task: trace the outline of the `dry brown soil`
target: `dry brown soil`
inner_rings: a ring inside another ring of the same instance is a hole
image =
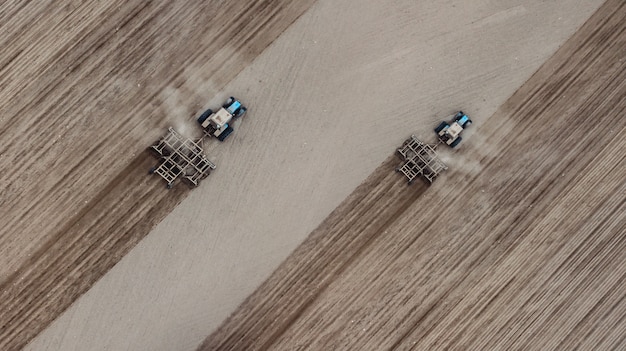
[[[0,4],[0,44],[4,48],[0,54],[0,163],[3,170],[0,180],[2,218],[0,229],[0,350],[13,350],[21,348],[64,310],[122,257],[189,192],[182,186],[170,192],[162,192],[155,179],[143,176],[155,160],[143,153],[144,147],[151,144],[173,120],[166,114],[168,105],[159,95],[167,86],[179,89],[190,101],[184,117],[191,119],[207,101],[250,62],[312,4],[314,0],[296,1],[261,1],[250,2],[192,1],[177,2],[111,1],[82,2],[68,1],[62,6],[54,1],[21,2],[10,1]],[[203,89],[187,89],[198,81],[204,82]],[[192,69],[193,77],[182,73]]]
[[[490,118],[475,127],[483,141],[464,145],[452,156],[478,155],[479,167],[473,171],[452,168],[431,187],[420,184],[411,187],[393,170],[400,160],[390,157],[338,207],[253,295],[214,333],[206,339],[200,350],[324,350],[443,349],[466,350],[550,350],[626,350],[626,106],[626,2],[610,0]]]
[[[186,135],[197,131],[192,118],[201,101],[211,107],[230,94],[240,97],[251,109],[227,143],[206,142],[210,158],[218,164],[218,169],[179,205],[94,285],[27,346],[27,350],[193,350],[232,313],[329,214],[371,173],[410,132],[430,136],[433,125],[453,109],[463,107],[479,126],[527,80],[601,5],[602,0],[538,0],[431,2],[368,0],[366,7],[361,0],[343,1],[319,0],[217,94],[203,72],[209,67],[182,64],[186,68],[167,87],[159,80],[158,110],[146,112],[153,118],[164,118]],[[481,154],[445,154],[447,162],[457,171],[478,172]],[[181,13],[171,19],[185,31],[207,31],[205,26],[196,27]],[[147,52],[144,61],[158,69],[160,50]],[[480,144],[483,137],[472,128],[466,133],[466,143]],[[176,33],[179,44],[201,50],[195,41]],[[153,191],[164,192],[163,182],[150,178]],[[144,165],[137,164],[140,179],[148,179]],[[227,52],[238,56],[241,48]],[[171,36],[163,35],[160,40],[172,40]],[[92,30],[98,30],[98,23],[92,23]],[[137,145],[152,142],[140,139]],[[150,214],[142,220],[151,222]]]
[[[168,126],[190,121],[207,103],[219,103],[224,85],[244,94],[257,113],[218,154],[218,173],[188,198],[197,212],[171,212],[189,226],[171,225],[172,233],[149,235],[160,249],[145,245],[106,283],[64,319],[30,347],[35,350],[136,349],[192,349],[220,321],[271,269],[375,167],[407,127],[431,125],[450,106],[469,106],[479,121],[460,152],[444,154],[453,170],[427,191],[417,186],[408,193],[394,172],[379,170],[354,196],[376,197],[390,208],[358,207],[326,220],[334,232],[317,231],[293,257],[315,258],[311,267],[292,257],[272,279],[291,276],[295,295],[271,302],[264,297],[251,315],[255,318],[282,303],[285,309],[258,319],[254,327],[229,328],[243,319],[239,312],[206,346],[293,348],[292,339],[307,345],[337,344],[336,348],[364,348],[396,343],[404,348],[413,336],[426,346],[436,334],[442,342],[471,344],[497,328],[503,343],[552,330],[536,328],[548,319],[572,331],[567,337],[589,343],[617,343],[623,334],[623,315],[621,270],[623,255],[608,261],[610,244],[623,251],[619,238],[609,235],[624,227],[620,211],[607,219],[598,236],[585,236],[594,220],[601,220],[612,199],[594,191],[579,199],[579,188],[598,183],[623,193],[619,175],[623,154],[617,154],[612,174],[602,162],[623,146],[623,123],[619,120],[603,134],[599,123],[615,117],[604,103],[624,104],[616,95],[593,105],[605,91],[598,79],[606,80],[623,68],[591,50],[595,42],[578,36],[585,62],[598,61],[605,71],[583,64],[584,75],[569,77],[565,84],[546,87],[529,101],[523,91],[489,120],[485,119],[540,63],[598,1],[532,1],[443,3],[370,1],[367,11],[355,11],[354,2],[326,2],[261,65],[248,64],[314,1],[267,1],[248,3],[220,1],[167,3],[141,2],[4,2],[0,7],[0,87],[0,163],[5,171],[0,178],[0,349],[19,349],[91,286],[189,193],[183,186],[166,193],[161,182],[144,174],[154,160],[142,152]],[[281,188],[251,173],[298,183],[281,172],[306,178],[306,186]],[[539,142],[528,147],[529,131],[516,135],[512,128],[535,131],[539,118],[555,128],[531,135]],[[564,167],[566,160],[594,162],[587,175],[568,173],[583,166]],[[565,115],[536,108],[551,95]],[[343,219],[354,210],[367,216],[348,219],[365,229],[357,234]],[[395,116],[381,125],[376,113],[383,105]],[[478,298],[500,288],[504,292],[489,305]],[[293,218],[279,223],[281,232],[269,224],[290,210]],[[229,83],[245,66],[252,68],[240,83]],[[506,231],[493,222],[512,223],[514,216],[522,224]],[[227,155],[236,150],[248,152],[229,165]],[[289,111],[275,112],[277,101],[292,103]],[[543,290],[536,288],[553,271],[557,275]],[[227,209],[210,208],[217,200],[229,200]],[[512,306],[501,319],[500,298]],[[562,75],[576,63],[567,61],[567,67],[551,66]],[[527,258],[528,270],[518,269],[517,257]],[[596,323],[611,336],[607,337],[584,323]],[[372,182],[377,177],[390,194],[382,193]],[[583,240],[587,240],[571,258],[563,257]],[[271,294],[286,292],[288,282],[282,282]],[[441,213],[447,217],[430,222],[423,218]],[[510,190],[535,181],[529,191]],[[531,179],[519,166],[534,166]],[[510,288],[529,296],[527,305]],[[409,231],[407,213],[417,220]],[[388,97],[403,101],[390,108]],[[583,127],[590,133],[575,142]],[[577,99],[572,89],[587,89]],[[368,323],[380,324],[374,335]],[[319,127],[339,123],[333,131]],[[623,41],[618,25],[613,36]],[[582,161],[572,153],[585,152]],[[589,99],[570,106],[571,100]],[[579,293],[579,300],[564,300]],[[562,268],[550,267],[565,260]]]

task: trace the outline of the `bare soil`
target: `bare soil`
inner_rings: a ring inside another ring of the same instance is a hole
[[[486,118],[599,6],[599,0],[423,2],[409,0],[354,2],[318,1],[303,24],[259,55],[262,50],[310,6],[314,2],[258,1],[243,3],[220,1],[156,4],[152,2],[7,2],[0,5],[0,87],[0,164],[5,171],[0,178],[0,350],[19,349],[54,320],[27,348],[34,350],[193,349],[379,164],[410,129],[431,137],[431,125],[457,105],[469,110],[477,122],[459,151],[440,150],[452,169],[428,190],[421,184],[409,189],[392,169],[398,161],[390,158],[207,343],[207,348],[320,348],[357,349],[441,345],[533,346],[551,342],[543,333],[559,335],[564,348],[580,343],[618,345],[623,335],[623,240],[614,234],[624,230],[623,205],[616,196],[623,192],[623,124],[606,103],[623,107],[623,51],[623,28],[605,7],[603,14],[614,26],[612,35],[605,27],[591,36],[589,27],[568,44],[571,60],[562,53],[491,118]],[[143,152],[170,124],[190,136],[195,115],[230,94],[244,97],[252,111],[228,143],[207,151],[219,169],[191,193],[182,185],[167,193],[162,181],[145,173],[155,160]],[[150,231],[169,212],[167,219]]]
[[[441,150],[451,158],[477,158],[478,166],[471,169],[453,167],[430,188],[421,183],[408,188],[404,179],[392,170],[400,161],[392,156],[358,187],[218,330],[207,338],[199,350],[326,350],[437,349],[480,350],[578,349],[623,350],[626,346],[626,121],[626,4],[619,0],[610,0],[491,117],[475,128],[481,143],[466,144],[453,153]]]
[[[0,228],[0,350],[18,350],[44,328],[118,261],[189,193],[183,185],[165,193],[155,180],[143,176],[155,161],[143,151],[173,122],[167,103],[160,93],[168,87],[175,87],[193,101],[178,117],[193,119],[207,101],[238,73],[312,4],[313,0],[295,2],[278,0],[248,2],[187,1],[178,3],[134,1],[67,2],[62,6],[55,2],[4,2],[0,7],[0,43],[4,49],[0,54],[1,115],[0,120],[0,164],[4,171],[0,177],[2,220]],[[198,81],[204,82],[203,89],[188,89]],[[192,69],[193,77],[183,73]]]

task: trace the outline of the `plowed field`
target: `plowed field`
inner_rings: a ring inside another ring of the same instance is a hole
[[[201,350],[380,350],[387,349],[444,350],[546,350],[553,349],[622,350],[626,348],[626,122],[626,4],[619,0],[610,0],[490,118],[475,129],[476,143],[464,145],[454,155],[440,148],[446,159],[453,159],[449,172],[430,187],[420,184],[408,188],[401,176],[393,171],[399,160],[392,156],[344,201],[249,299],[202,345]]]
[[[0,350],[19,349],[46,326],[109,269],[181,200],[189,192],[182,186],[171,192],[155,191],[154,184],[146,184],[145,171],[156,161],[143,152],[173,121],[172,115],[191,120],[211,97],[247,65],[314,1],[276,1],[232,2],[203,1],[163,2],[130,1],[66,2],[64,7],[53,1],[22,2],[11,1],[0,4],[0,43],[4,49],[0,54],[0,98],[2,105],[0,120],[0,161],[3,171],[0,177],[2,220],[0,232]],[[189,110],[171,114],[167,89],[178,89]],[[204,82],[199,90],[196,81]]]

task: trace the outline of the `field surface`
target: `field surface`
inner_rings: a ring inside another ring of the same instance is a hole
[[[21,2],[9,1],[0,5],[0,42],[5,49],[0,55],[0,80],[2,99],[0,164],[5,171],[1,176],[3,219],[0,232],[0,350],[17,349],[39,332],[116,263],[188,193],[182,186],[171,192],[162,191],[161,184],[147,178],[147,171],[156,161],[144,151],[168,126],[191,121],[205,103],[250,62],[313,2],[267,1],[221,3],[217,1],[153,2],[139,1],[68,1],[61,5],[54,1]],[[208,22],[206,16],[216,17]]]
[[[568,350],[625,350],[626,344],[626,120],[623,114],[626,104],[626,3],[610,0],[490,118],[476,130],[484,142],[464,146],[454,157],[463,158],[476,154],[477,171],[453,170],[431,187],[421,184],[412,188],[393,170],[399,161],[391,157],[351,194],[246,302],[198,350]]]
[[[496,4],[485,0],[417,5],[411,1],[368,1],[368,6],[312,0],[293,3],[287,1],[158,3],[134,1],[119,2],[3,3],[0,20],[4,50],[0,57],[3,100],[0,131],[2,175],[0,247],[0,349],[19,349],[56,319],[28,348],[35,350],[109,349],[192,350],[230,314],[408,134],[430,135],[431,126],[457,108],[464,108],[477,122],[461,152],[444,154],[452,170],[436,187],[405,193],[395,173],[378,170],[374,175],[391,193],[383,196],[378,187],[356,190],[390,202],[389,228],[427,203],[431,213],[451,213],[481,195],[480,208],[502,214],[476,221],[475,226],[521,212],[513,203],[522,198],[509,183],[529,181],[518,164],[541,162],[530,178],[549,182],[545,173],[573,157],[569,150],[584,148],[587,162],[604,162],[609,140],[618,152],[624,124],[614,115],[582,117],[575,109],[587,106],[602,87],[575,80],[563,101],[569,114],[539,118],[544,105],[521,92],[497,109],[599,6],[601,1],[510,1]],[[401,247],[408,230],[396,227],[393,241],[379,233],[351,231],[346,239],[364,238],[361,249],[340,253],[319,245],[340,263],[323,260],[313,267],[303,266],[301,251],[337,234],[319,228],[270,279],[291,274],[287,266],[328,277],[304,286],[311,292],[308,308],[285,303],[281,329],[257,339],[267,324],[250,328],[237,312],[205,346],[286,347],[319,316],[310,314],[327,303],[341,305],[332,324],[314,329],[332,344],[346,309],[373,311],[371,304],[387,304],[377,294],[395,298],[377,285],[362,291],[362,299],[346,302],[348,295],[356,298],[354,281],[365,279],[363,262],[371,262],[394,287],[410,285],[397,294],[412,292],[408,275],[435,279],[419,289],[433,288],[442,278],[454,285],[461,281],[440,273],[478,272],[470,278],[496,288],[498,281],[480,280],[487,267],[501,266],[494,253],[484,250],[492,234],[461,225],[463,218],[483,212],[462,212],[453,231],[439,232],[440,221],[413,235],[427,260],[436,245],[451,245],[479,262],[468,268],[410,265],[402,273],[397,263],[408,257],[376,253],[378,241]],[[209,156],[219,167],[194,193],[181,186],[168,192],[159,180],[145,174],[155,161],[142,151],[170,125],[189,135],[199,134],[193,120],[203,108],[216,105],[232,93],[252,107],[227,144],[207,143]],[[539,123],[568,123],[573,116],[587,123],[615,118],[609,139],[595,122],[585,136],[578,124],[556,139],[554,128],[532,132]],[[623,74],[602,52],[624,57],[617,46],[589,52],[588,62],[604,56],[604,73],[584,64],[587,79]],[[262,294],[280,291],[289,284],[284,282],[268,289],[266,283],[239,311],[243,311]],[[624,228],[617,211],[602,231],[605,235]],[[595,45],[589,28],[569,50]],[[534,228],[502,237],[539,240]],[[615,176],[614,197],[624,193],[618,167],[606,177]],[[623,28],[615,24],[610,43],[623,43]],[[520,148],[527,136],[538,138],[525,155]],[[252,315],[280,301],[267,297]],[[479,195],[471,191],[488,179],[497,184],[484,187]],[[555,83],[541,93],[556,94],[561,88]],[[458,183],[466,183],[462,193],[450,194]],[[553,196],[556,205],[569,189]],[[343,282],[334,270],[350,273]],[[494,271],[494,276],[508,277],[509,271]],[[611,101],[624,107],[619,94]],[[518,135],[513,129],[519,124],[525,132]],[[579,95],[590,101],[575,105]],[[374,337],[369,345],[389,339]],[[459,203],[448,208],[451,195]],[[323,223],[335,220],[339,209]],[[552,80],[544,71],[543,84]],[[564,234],[555,230],[554,242]],[[624,260],[618,254],[611,265]],[[604,6],[615,9],[619,1]],[[579,216],[602,216],[575,212]]]

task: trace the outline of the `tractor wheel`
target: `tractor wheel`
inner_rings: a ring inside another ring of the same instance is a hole
[[[219,141],[223,142],[234,130],[232,127],[233,126],[229,126],[217,137]]]
[[[156,169],[156,167],[152,167],[150,168],[148,173],[150,174],[154,174],[154,173]]]
[[[229,97],[223,106],[223,108],[228,108],[234,101],[235,100],[233,96]]]
[[[463,111],[459,111],[455,116],[455,121],[457,121],[458,122],[464,115]]]
[[[214,113],[213,112],[211,109],[207,109],[198,119],[198,123],[200,124],[204,123],[207,118]]]
[[[236,118],[240,118],[241,117],[246,113],[247,109],[246,107],[242,107],[237,111]]]
[[[463,125],[462,128],[464,129],[469,126],[473,123],[469,118]]]
[[[434,129],[434,130],[438,135],[444,128],[448,127],[448,124],[444,121],[440,123],[439,126]]]
[[[450,147],[454,148],[455,147],[461,142],[462,139],[459,135],[456,140],[453,141],[450,145]]]

